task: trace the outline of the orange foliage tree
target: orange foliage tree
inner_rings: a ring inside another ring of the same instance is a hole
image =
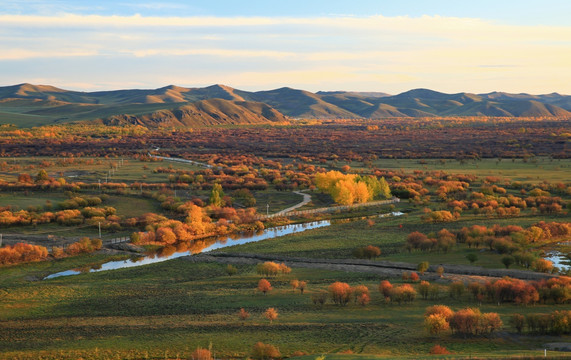
[[[265,294],[273,289],[269,281],[265,279],[260,279],[262,280],[259,280],[257,289],[265,295],[267,295]]]

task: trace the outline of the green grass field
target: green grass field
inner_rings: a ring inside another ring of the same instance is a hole
[[[260,341],[278,346],[284,356],[300,350],[313,354],[334,353],[350,350],[356,354],[373,354],[390,358],[399,356],[424,357],[435,343],[442,344],[455,353],[463,356],[482,354],[491,355],[500,351],[504,354],[535,354],[548,338],[500,334],[496,337],[465,339],[451,335],[429,336],[422,328],[422,315],[426,306],[441,302],[455,309],[478,305],[467,296],[460,300],[452,300],[443,292],[439,300],[417,300],[409,305],[386,304],[376,289],[381,278],[371,275],[296,268],[289,274],[270,279],[275,289],[265,296],[255,291],[259,277],[251,265],[238,266],[239,274],[232,277],[225,275],[224,265],[199,263],[195,264],[181,259],[143,267],[30,282],[30,278],[38,278],[62,269],[103,260],[100,255],[72,259],[0,269],[0,296],[2,300],[0,307],[0,358],[30,359],[40,357],[59,359],[68,358],[100,359],[111,358],[187,358],[194,348],[211,344],[216,356],[242,358],[248,355],[254,343]],[[351,303],[344,307],[330,303],[321,308],[312,304],[310,294],[325,289],[333,281],[345,281],[352,285],[365,284],[371,289],[372,303],[364,307]],[[499,312],[506,323],[510,314],[516,312],[550,312],[554,306],[539,305],[525,308],[507,304],[500,306],[484,304],[480,310]],[[289,281],[294,278],[308,280],[308,288],[303,295],[289,288]],[[260,314],[269,307],[277,308],[280,317],[271,324]],[[243,306],[252,316],[243,322],[238,319],[237,312]],[[570,309],[568,304],[557,309]]]
[[[379,159],[374,161],[373,165],[381,169],[391,169],[398,170],[402,169],[406,172],[411,172],[414,170],[441,170],[449,173],[472,174],[480,177],[495,176],[502,178],[508,178],[515,181],[538,183],[544,180],[548,180],[553,183],[558,182],[568,182],[571,165],[571,160],[567,159],[559,159],[538,158],[531,159],[526,162],[522,159],[503,159],[499,161],[496,159],[468,160],[461,162],[457,160],[449,159]],[[354,168],[360,168],[363,164],[357,163],[349,164]]]
[[[15,181],[20,173],[27,173],[34,176],[41,170],[40,164],[44,161],[48,161],[54,164],[44,168],[50,176],[57,178],[62,177],[68,181],[99,182],[104,183],[106,179],[110,182],[124,182],[128,183],[137,182],[153,183],[162,182],[168,182],[168,174],[162,173],[155,173],[154,170],[160,167],[187,170],[198,170],[203,168],[195,165],[177,162],[163,161],[144,162],[137,160],[124,158],[121,166],[121,158],[80,158],[71,164],[67,164],[61,163],[69,158],[29,157],[13,157],[8,158],[0,158],[0,163],[5,162],[8,167],[16,167],[12,169],[8,168],[0,172],[0,178],[9,181]],[[109,171],[113,168],[117,169],[112,172]]]

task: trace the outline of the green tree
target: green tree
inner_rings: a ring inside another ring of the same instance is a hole
[[[425,261],[418,264],[417,269],[421,274],[422,276],[426,270],[427,271],[429,267],[429,263]]]
[[[36,177],[36,182],[45,181],[49,180],[49,176],[46,170],[43,169],[39,171]]]
[[[501,261],[507,269],[513,264],[514,264],[515,260],[514,257],[507,255],[509,256],[506,256],[502,257]]]
[[[220,207],[224,205],[224,202],[222,198],[224,197],[224,193],[220,184],[216,182],[213,186],[212,191],[210,197],[210,205],[216,206]]]
[[[476,254],[472,253],[471,253],[467,255],[466,254],[466,258],[470,263],[471,264],[472,264],[478,260],[478,256]]]

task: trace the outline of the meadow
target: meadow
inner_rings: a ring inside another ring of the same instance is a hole
[[[9,359],[56,358],[81,357],[85,359],[126,358],[187,358],[197,346],[211,347],[217,357],[243,358],[248,356],[254,343],[260,341],[277,346],[285,357],[299,350],[312,354],[333,354],[351,351],[356,354],[375,354],[375,358],[408,357],[412,358],[425,357],[434,344],[443,344],[458,357],[513,355],[540,355],[543,342],[556,342],[554,337],[521,335],[516,342],[507,323],[511,313],[548,313],[555,309],[570,309],[570,306],[539,305],[524,307],[511,304],[498,305],[482,304],[480,310],[498,312],[506,324],[506,330],[492,337],[467,339],[449,334],[435,336],[427,334],[422,325],[425,308],[436,303],[447,305],[456,310],[468,306],[479,306],[467,293],[460,299],[451,299],[447,294],[443,280],[440,298],[428,300],[418,299],[410,304],[387,304],[377,288],[381,278],[370,274],[338,272],[308,269],[293,269],[290,274],[269,278],[274,288],[267,296],[255,291],[260,277],[252,265],[238,265],[238,275],[227,276],[224,264],[194,263],[182,259],[144,267],[30,282],[29,276],[41,277],[59,268],[63,269],[79,261],[68,259],[54,265],[37,264],[8,269],[2,281],[2,310],[0,314],[3,325],[0,330],[1,358]],[[323,307],[311,303],[311,295],[323,290],[334,280],[369,286],[372,301],[367,307],[350,302],[346,307],[327,302]],[[303,295],[288,284],[293,279],[307,280],[308,286]],[[277,308],[279,318],[270,324],[261,314],[269,307]],[[242,307],[252,315],[242,322],[237,314]],[[98,260],[98,256],[83,258],[85,262]],[[362,358],[346,355],[341,358]],[[391,279],[397,285],[401,280]]]
[[[565,155],[563,124],[557,120],[544,129],[535,122],[499,120],[490,127],[489,122],[426,120],[416,122],[387,120],[386,128],[355,121],[277,126],[219,127],[191,130],[94,127],[75,125],[18,130],[0,128],[0,183],[1,233],[19,234],[24,241],[48,247],[43,261],[0,266],[0,359],[187,359],[197,347],[210,348],[216,358],[249,358],[255,342],[276,345],[283,357],[340,359],[505,358],[518,356],[541,357],[550,343],[571,343],[571,336],[516,331],[510,322],[511,314],[548,314],[556,310],[571,310],[571,294],[560,305],[544,299],[526,305],[477,299],[467,290],[460,296],[451,296],[451,284],[458,276],[420,275],[437,287],[437,296],[401,304],[386,299],[377,288],[386,277],[370,273],[294,267],[291,272],[268,277],[274,289],[265,295],[256,290],[261,277],[254,263],[236,262],[236,275],[223,263],[184,258],[144,266],[42,280],[48,275],[71,269],[87,270],[112,260],[122,260],[157,251],[202,249],[200,237],[216,234],[232,237],[283,224],[329,219],[331,226],[219,250],[231,255],[240,253],[316,259],[356,259],[357,249],[372,245],[382,252],[371,261],[389,260],[416,265],[420,263],[470,265],[470,256],[476,257],[472,265],[490,269],[504,268],[504,258],[530,254],[534,263],[555,247],[567,254],[569,246],[557,244],[571,239],[557,232],[569,228],[571,162]],[[499,314],[504,328],[492,334],[465,337],[448,331],[436,336],[424,329],[424,309],[439,303],[457,310],[470,307]],[[395,204],[270,219],[258,216],[275,213],[303,201],[297,190],[311,195],[311,202],[298,210],[330,207],[347,200],[341,193],[366,201],[383,199],[383,184],[402,200]],[[370,288],[370,302],[363,306],[353,299],[345,306],[335,305],[329,296],[322,307],[311,298],[326,292],[335,280]],[[96,238],[101,223],[103,247],[67,253],[51,247],[59,244],[50,234],[75,242],[79,237]],[[211,167],[152,159],[147,152],[158,147],[158,154],[208,163]],[[425,248],[408,246],[410,233],[418,232],[435,241]],[[480,126],[492,140],[486,148],[474,139],[464,144],[461,137],[476,134]],[[454,238],[454,244],[443,250],[436,240],[443,228]],[[109,239],[129,236],[137,246],[111,246]],[[428,355],[435,344],[445,346],[450,355]],[[303,295],[289,284],[295,279],[308,282]],[[450,134],[455,135],[448,153],[430,158],[446,145]],[[276,308],[279,317],[271,322],[262,315],[270,307]],[[506,125],[502,132],[519,140],[500,139],[499,125]],[[316,180],[318,173],[331,181],[329,188]],[[397,287],[405,282],[400,276],[387,279]],[[521,263],[513,263],[511,269],[534,271]],[[378,157],[383,146],[392,146],[390,155]],[[564,358],[569,354],[548,350],[548,356]],[[251,315],[243,321],[237,314],[242,307]],[[557,156],[548,156],[549,143],[557,148]],[[489,278],[461,277],[485,283]],[[535,148],[531,145],[536,136],[542,141]],[[404,215],[383,217],[394,211]],[[474,234],[485,226],[485,235]],[[411,286],[419,291],[419,281]]]

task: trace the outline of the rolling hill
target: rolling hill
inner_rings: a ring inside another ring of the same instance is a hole
[[[136,124],[152,127],[195,127],[219,125],[259,124],[283,122],[290,118],[357,118],[380,119],[394,117],[473,116],[538,117],[571,117],[571,97],[555,93],[542,95],[516,94],[497,92],[482,94],[461,93],[449,94],[426,89],[415,89],[395,95],[378,92],[364,92],[332,91],[315,93],[286,87],[267,91],[249,92],[218,84],[202,88],[187,88],[172,85],[156,89],[142,89],[89,92],[70,91],[47,85],[20,84],[11,86],[0,87],[0,124],[10,123],[23,127],[81,121],[95,121],[105,124]]]

